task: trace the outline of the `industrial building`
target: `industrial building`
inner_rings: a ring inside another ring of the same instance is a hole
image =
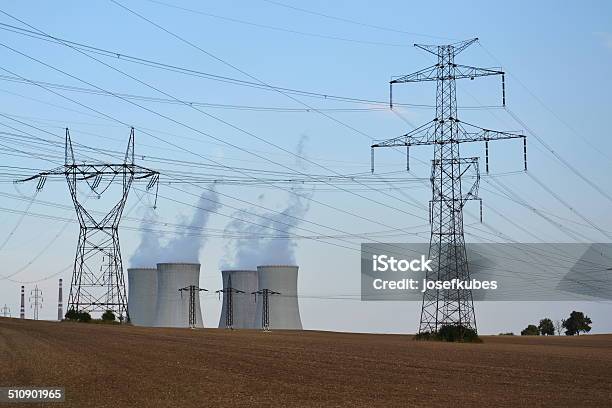
[[[189,294],[183,294],[179,289],[193,285],[199,287],[200,264],[192,263],[159,263],[157,266],[157,296],[155,318],[153,325],[156,327],[189,327]],[[199,296],[195,297],[195,308],[196,320],[195,327],[202,328],[203,326]]]
[[[232,291],[233,328],[242,329],[251,329],[260,327],[255,323],[256,315],[256,305],[253,298],[252,292],[258,291],[258,272],[255,270],[222,270],[223,290],[223,303],[218,328],[226,328],[226,318],[228,311],[228,301],[229,291]],[[245,293],[234,292],[235,290],[241,291]]]
[[[281,329],[302,330],[297,291],[298,266],[290,265],[261,265],[256,270],[238,269],[227,269],[222,271],[223,289],[222,306],[218,328],[227,328],[228,300],[231,295],[232,328],[241,329],[261,329],[264,311],[264,296],[260,294],[255,297],[252,293],[265,290],[278,293],[268,295],[268,317],[270,329]],[[200,264],[192,263],[159,263],[156,268],[128,268],[128,307],[131,323],[137,326],[158,327],[189,327],[189,292],[178,290],[192,286],[199,287]],[[200,297],[196,295],[195,302],[196,327],[203,328],[203,323],[200,302]]]
[[[297,292],[298,266],[290,265],[263,265],[257,267],[258,283],[258,290],[268,289],[280,293],[275,295],[270,295],[268,299],[269,317],[269,329],[283,329],[302,330],[302,325],[300,316]],[[258,295],[256,305],[255,327],[260,329],[264,310],[263,296]]]
[[[154,326],[156,315],[157,289],[158,291],[157,268],[128,268],[128,310],[131,323],[137,326]]]

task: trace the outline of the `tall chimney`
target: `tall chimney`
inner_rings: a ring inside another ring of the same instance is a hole
[[[58,321],[61,321],[63,317],[63,305],[62,286],[62,281],[63,281],[60,277],[59,281],[58,296]]]
[[[25,287],[23,286],[21,286],[21,300],[20,313],[20,317],[21,319],[25,319]]]

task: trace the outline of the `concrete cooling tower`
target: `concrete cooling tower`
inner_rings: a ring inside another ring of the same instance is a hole
[[[224,291],[223,296],[223,304],[219,324],[219,328],[226,328],[227,303],[227,299],[231,279],[231,287],[236,290],[244,291],[246,293],[232,293],[233,324],[233,328],[244,329],[248,329],[259,328],[260,326],[255,324],[256,312],[256,305],[253,299],[252,291],[253,292],[258,290],[258,278],[256,270],[222,270],[223,287]]]
[[[129,287],[128,300],[128,310],[131,323],[137,326],[153,326],[155,322],[156,312],[157,286],[157,268],[128,268],[128,283]]]
[[[179,289],[192,285],[199,286],[199,282],[200,264],[186,263],[161,263],[157,265],[157,292],[156,315],[154,326],[159,327],[189,327],[189,291],[179,292]],[[200,298],[197,293],[195,301],[196,305],[196,327],[203,327],[200,303]]]
[[[278,295],[269,295],[269,325],[270,329],[285,329],[302,330],[302,325],[299,310],[297,294],[297,288],[298,266],[282,265],[266,265],[257,267],[258,277],[258,290],[267,289],[281,293]],[[263,296],[257,295],[255,327],[261,329],[263,306]]]

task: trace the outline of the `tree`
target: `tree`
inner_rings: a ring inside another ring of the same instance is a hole
[[[549,318],[545,318],[540,320],[538,328],[541,335],[554,335],[555,333],[555,328],[553,323],[551,319]]]
[[[525,329],[521,331],[521,335],[524,336],[534,335],[536,336],[540,334],[538,327],[532,324],[530,324]]]
[[[115,320],[115,314],[110,310],[106,310],[102,316],[102,320],[106,322],[114,322]]]
[[[555,323],[555,328],[556,334],[560,336],[562,334],[563,326],[562,321],[560,320],[556,320]]]
[[[88,312],[84,311],[80,312],[78,312],[78,321],[80,322],[87,323],[91,321],[91,316]]]
[[[591,319],[582,312],[572,311],[569,318],[563,320],[562,325],[566,330],[565,333],[567,336],[579,335],[581,331],[586,333],[590,332],[592,323]]]
[[[76,310],[72,309],[71,309],[67,311],[65,315],[65,319],[69,320],[74,321],[78,320],[79,316],[79,314]]]

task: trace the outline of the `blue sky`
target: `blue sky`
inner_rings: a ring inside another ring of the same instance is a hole
[[[288,5],[398,31],[383,30],[306,13],[261,0],[214,2],[138,0],[122,3],[231,65],[225,64],[161,31],[110,2],[4,2],[1,9],[43,31],[57,37],[147,59],[249,81],[245,73],[276,86],[386,102],[389,77],[412,72],[433,63],[430,55],[412,47],[412,43],[441,43],[479,36],[481,42],[460,55],[456,62],[478,66],[502,66],[506,71],[507,106],[548,146],[607,194],[612,195],[609,179],[612,161],[609,125],[612,51],[612,7],[608,1],[560,5],[556,2],[513,2],[502,6],[494,2],[446,3],[435,8],[424,3],[348,1],[283,2]],[[206,108],[201,109],[292,152],[305,136],[304,155],[326,168],[308,165],[308,174],[368,173],[371,140],[397,136],[411,129],[410,124],[422,124],[433,118],[433,109],[398,108],[399,116],[387,110],[304,112],[268,112]],[[261,157],[295,169],[295,157],[186,106],[145,101],[137,103],[243,149],[239,150],[113,97],[57,90],[71,98],[137,128],[136,151],[143,165],[169,171],[205,172],[201,167],[186,168],[150,160],[155,156],[202,163],[209,158],[228,166],[277,171],[288,170]],[[325,295],[357,296],[359,292],[359,254],[312,240],[297,239],[295,257],[301,268],[302,310],[305,328],[375,331],[410,332],[416,329],[418,304],[365,303],[352,300],[313,299]],[[522,169],[522,146],[517,142],[501,142],[491,146],[492,172],[522,198],[594,242],[610,241],[576,214],[584,216],[606,231],[612,231],[611,201],[566,168],[535,137],[529,137],[529,173],[559,195],[573,210],[541,188],[530,175],[514,172]],[[16,314],[20,281],[36,281],[70,265],[78,231],[75,223],[11,213],[6,210],[24,211],[29,203],[15,199],[16,194],[31,197],[35,185],[12,185],[7,174],[0,185],[0,212],[2,276],[24,270],[0,284],[0,306],[7,303]],[[61,139],[66,125],[77,143],[119,151],[125,149],[129,128],[38,87],[5,80],[0,81],[1,112],[36,128],[1,117],[2,131],[18,132],[5,124],[40,137]],[[370,200],[320,184],[313,198],[327,205],[312,202],[303,218],[350,233],[369,233],[393,226],[419,233],[387,237],[396,241],[424,240],[428,234],[423,220],[389,207],[400,208],[427,218],[424,209],[407,204],[411,199],[426,204],[429,191],[421,182],[402,183],[402,190],[354,191]],[[304,106],[282,94],[159,70],[108,57],[96,57],[177,98],[208,103],[291,108]],[[71,49],[3,30],[1,43],[102,88],[126,94],[165,97],[159,93]],[[495,316],[487,305],[478,305],[479,327],[485,332],[516,331],[547,313],[556,320],[578,306],[593,317],[597,331],[610,331],[610,304],[523,304],[497,308]],[[499,216],[501,212],[548,243],[572,240],[528,208],[500,197],[500,192],[485,179],[480,194],[484,201],[485,222],[521,243],[534,239]],[[217,289],[221,283],[218,267],[231,261],[226,253],[233,240],[214,235],[227,227],[228,217],[212,216],[209,221],[210,236],[201,250],[202,286]],[[0,67],[28,79],[79,87],[90,86],[0,46]],[[429,160],[431,148],[413,149],[412,174],[405,175],[403,157],[392,151],[377,151],[377,173],[395,172],[392,177],[429,177]],[[501,103],[499,77],[459,83],[458,106],[492,106]],[[74,216],[65,184],[50,181],[28,211],[63,218]],[[287,192],[271,188],[222,185],[220,193],[282,211],[289,201]],[[496,130],[526,130],[501,108],[459,110],[463,120]],[[134,193],[127,205],[130,230],[122,230],[122,250],[127,263],[140,239],[138,219],[146,215],[146,208]],[[395,87],[396,102],[434,104],[435,87],[429,83]],[[162,222],[181,223],[192,216],[193,208],[161,198],[157,215]],[[48,296],[41,316],[53,319],[56,278],[70,279],[67,271],[39,284]],[[34,158],[3,154],[3,165],[42,169],[57,165]],[[199,189],[184,187],[182,193],[163,183],[159,194],[196,205]],[[296,96],[310,106],[325,109],[382,107],[378,105],[353,104]],[[468,214],[466,221],[467,240],[499,239]],[[205,298],[205,323],[213,325],[221,307],[215,296]],[[230,216],[247,204],[224,197],[222,211]],[[483,155],[483,145],[464,148],[464,155]],[[1,23],[25,27],[4,14]],[[310,224],[306,227],[326,235],[330,230]],[[516,308],[524,308],[526,318],[513,318]],[[138,131],[150,131],[173,146]],[[42,205],[38,200],[61,204],[64,208]],[[466,210],[475,215],[479,209],[474,205]],[[345,214],[355,213],[378,223]],[[185,11],[167,4],[198,11]]]

